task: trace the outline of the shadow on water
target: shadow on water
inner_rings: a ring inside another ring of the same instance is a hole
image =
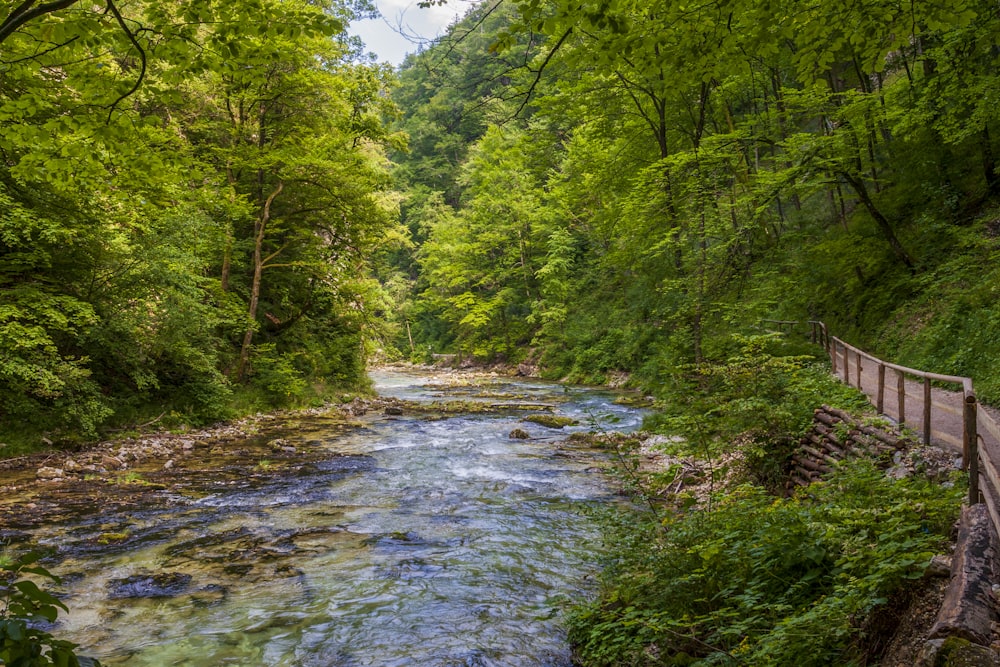
[[[109,665],[291,665],[567,666],[571,659],[560,617],[568,601],[590,593],[600,537],[586,507],[615,501],[601,469],[602,453],[585,449],[568,452],[562,443],[568,432],[592,428],[635,429],[641,421],[639,411],[613,404],[613,394],[535,382],[509,382],[450,387],[421,376],[382,372],[373,377],[383,393],[411,400],[439,400],[444,396],[475,400],[533,401],[548,404],[578,425],[556,428],[521,421],[524,413],[454,415],[433,421],[417,415],[368,416],[362,428],[324,432],[322,425],[304,423],[300,433],[285,436],[308,457],[275,471],[223,464],[185,471],[182,481],[133,502],[62,513],[42,527],[18,527],[18,536],[53,549],[53,569],[65,577],[61,592],[71,610],[57,630]],[[530,436],[522,441],[507,436],[516,427]]]

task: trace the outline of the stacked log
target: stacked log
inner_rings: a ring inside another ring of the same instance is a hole
[[[810,432],[803,436],[790,462],[791,478],[787,488],[790,492],[795,486],[807,486],[832,470],[839,461],[852,456],[868,456],[873,458],[890,460],[895,451],[903,449],[913,443],[897,433],[860,422],[850,414],[829,406],[823,406],[814,411],[814,424]]]

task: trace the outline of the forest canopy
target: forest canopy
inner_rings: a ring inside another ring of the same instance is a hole
[[[344,32],[349,20],[372,9],[360,3],[259,0],[247,2],[29,2],[0,7],[0,351],[0,431],[7,442],[90,438],[104,427],[159,419],[161,425],[196,423],[225,416],[233,407],[278,405],[320,395],[325,387],[363,383],[366,310],[365,260],[393,223],[392,209],[380,193],[388,183],[382,148],[395,142],[384,121],[394,113],[386,96],[391,70],[361,56],[361,47]]]
[[[391,254],[381,273],[399,299],[397,349],[419,359],[429,350],[455,352],[471,358],[531,363],[553,377],[599,380],[624,371],[651,390],[665,385],[678,364],[726,358],[733,331],[746,331],[765,319],[823,319],[840,335],[908,364],[973,377],[985,399],[1000,398],[994,376],[1000,319],[992,294],[995,261],[996,161],[997,8],[975,0],[888,3],[877,0],[854,3],[727,1],[694,4],[637,1],[583,2],[506,1],[480,4],[435,45],[405,62],[394,97],[404,114],[398,126],[411,137],[409,153],[393,153],[404,221],[415,243],[411,252]]]
[[[374,9],[363,2],[85,2],[7,3],[0,12],[0,350],[0,427],[5,442],[73,441],[137,423],[194,424],[249,410],[320,400],[336,387],[360,386],[371,355],[425,360],[437,352],[485,362],[525,363],[550,377],[601,381],[624,372],[650,391],[665,391],[682,364],[727,357],[734,333],[766,319],[824,319],[837,334],[903,363],[973,377],[984,399],[1000,398],[1000,383],[989,373],[1000,355],[995,273],[997,8],[977,0],[849,3],[726,1],[694,5],[629,0],[575,3],[504,0],[480,3],[396,71],[376,63],[344,28]]]

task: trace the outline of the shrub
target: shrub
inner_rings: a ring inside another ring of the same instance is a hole
[[[843,465],[828,480],[791,499],[774,498],[759,487],[743,486],[719,502],[712,511],[696,511],[661,523],[618,516],[608,522],[609,541],[616,546],[603,576],[600,598],[577,609],[570,619],[570,635],[585,666],[723,664],[784,665],[849,665],[857,658],[860,621],[909,580],[921,577],[934,552],[943,546],[963,495],[959,484],[948,488],[920,479],[891,480],[867,461]]]

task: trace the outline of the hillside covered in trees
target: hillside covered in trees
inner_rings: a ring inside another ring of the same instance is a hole
[[[229,417],[324,402],[370,386],[365,370],[373,360],[428,361],[443,352],[477,363],[519,364],[544,377],[596,383],[626,380],[655,399],[642,439],[579,434],[587,446],[607,446],[631,492],[650,512],[613,512],[605,522],[612,546],[598,598],[572,613],[568,629],[580,660],[588,665],[659,664],[875,665],[895,615],[933,587],[924,578],[932,555],[945,550],[965,481],[948,459],[928,477],[922,456],[898,449],[889,461],[836,463],[802,494],[787,492],[787,462],[819,403],[864,410],[860,395],[837,384],[805,342],[760,333],[761,320],[824,320],[838,336],[902,364],[972,378],[983,402],[1000,402],[1000,103],[1000,6],[980,0],[819,1],[485,0],[396,71],[368,56],[345,27],[374,8],[362,0],[22,1],[0,8],[0,457],[79,444],[151,427],[181,431]],[[673,463],[647,477],[637,461],[655,445]],[[687,473],[708,491],[682,491]],[[9,574],[35,561],[2,561]]]
[[[997,163],[998,10],[987,2],[772,3],[768,2],[655,3],[633,2],[488,2],[477,7],[444,38],[403,65],[394,97],[404,116],[398,127],[410,137],[408,152],[392,152],[411,248],[387,253],[381,276],[396,300],[397,349],[418,359],[430,351],[537,364],[548,376],[600,381],[617,371],[632,372],[647,389],[661,387],[677,364],[724,358],[732,351],[731,332],[748,330],[762,319],[824,319],[837,334],[903,363],[974,377],[983,399],[999,400],[1000,313],[996,306]]]
[[[358,385],[364,378],[363,328],[373,326],[365,306],[372,286],[363,267],[393,225],[392,211],[379,194],[388,184],[382,149],[394,141],[384,122],[392,107],[383,94],[392,72],[365,59],[344,30],[352,18],[371,9],[360,2],[207,2],[5,3],[0,13],[0,386],[0,441],[17,448],[92,438],[108,429],[147,423],[173,427],[308,399],[330,387]]]
[[[18,445],[85,438],[138,423],[191,424],[265,407],[310,402],[337,387],[358,386],[369,354],[425,360],[431,352],[451,352],[482,361],[531,362],[546,376],[599,381],[624,371],[649,390],[663,389],[677,365],[725,357],[732,349],[731,334],[766,318],[826,320],[838,334],[901,362],[974,377],[983,399],[998,399],[995,255],[997,15],[994,6],[977,2],[857,3],[847,6],[729,1],[690,6],[635,2],[569,4],[507,1],[478,4],[443,37],[407,60],[397,74],[369,59],[343,30],[350,19],[372,11],[362,4],[264,2],[103,5],[27,3],[5,9],[2,48],[3,198],[0,297],[0,410],[5,442]]]

